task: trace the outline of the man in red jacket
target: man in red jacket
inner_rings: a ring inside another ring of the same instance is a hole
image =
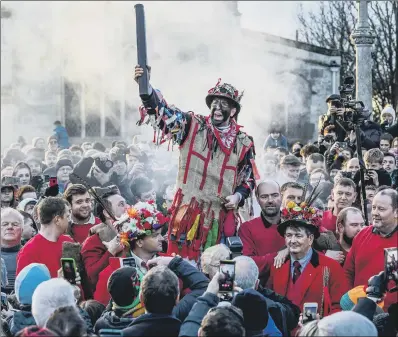
[[[69,231],[71,236],[76,242],[83,243],[88,236],[90,230],[93,226],[101,223],[100,219],[94,216],[92,212],[92,201],[87,189],[84,185],[78,184],[69,184],[64,194],[64,196],[71,206],[71,217],[72,223],[71,227]]]
[[[372,203],[372,219],[373,225],[365,228],[355,237],[350,251],[347,256],[344,266],[344,270],[349,282],[350,289],[360,285],[367,285],[368,279],[384,270],[384,248],[397,248],[398,237],[397,226],[398,210],[398,193],[392,189],[385,189],[376,194]],[[397,292],[386,295],[384,309],[385,311],[392,303],[397,302]]]
[[[336,225],[337,217],[342,209],[352,206],[357,196],[355,183],[351,179],[347,178],[343,178],[336,181],[333,188],[332,193],[333,206],[332,210],[325,211],[323,215],[322,226],[331,231],[336,233]]]
[[[19,252],[17,256],[17,267],[16,274],[18,275],[23,268],[32,263],[40,263],[46,265],[52,278],[58,277],[58,271],[61,267],[60,260],[62,256],[62,246],[63,242],[74,242],[70,236],[64,235],[69,226],[70,210],[69,204],[63,198],[55,197],[47,197],[39,203],[38,209],[38,213],[41,226],[39,233],[28,242]]]
[[[105,211],[101,205],[97,205],[97,213],[101,219],[102,223],[91,228],[90,231],[89,236],[83,243],[81,251],[83,262],[85,266],[85,269],[93,290],[94,291],[98,280],[98,276],[101,271],[109,265],[109,258],[115,256],[123,251],[124,247],[117,239],[117,232],[112,225],[113,221],[111,217],[106,210]],[[102,200],[106,207],[113,213],[114,217],[119,218],[129,207],[123,197],[114,190],[106,193],[102,196]]]
[[[290,255],[285,263],[278,269],[273,266],[268,284],[269,288],[282,295],[285,296],[302,310],[305,303],[314,302],[318,304],[318,313],[323,317],[341,310],[340,305],[341,296],[349,290],[347,281],[344,275],[342,267],[335,261],[322,254],[316,252],[312,247],[314,240],[319,237],[319,224],[321,220],[321,216],[319,212],[311,207],[302,205],[302,207],[297,206],[297,204],[290,202],[282,212],[283,221],[278,227],[278,232],[285,238],[285,242],[290,251]]]

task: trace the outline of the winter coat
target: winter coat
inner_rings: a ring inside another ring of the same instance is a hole
[[[31,307],[29,306],[24,306],[21,310],[15,311],[13,315],[7,318],[7,322],[11,331],[12,335],[14,335],[18,332],[26,327],[33,325],[36,325],[36,323],[31,312]]]
[[[181,321],[172,315],[158,314],[153,314],[149,313],[141,316],[134,320],[127,329],[122,330],[123,336],[168,336],[178,336],[180,329],[181,325]]]
[[[57,138],[59,147],[62,149],[68,149],[70,146],[69,140],[69,136],[65,127],[61,125],[59,125],[54,129],[54,133]]]
[[[282,147],[286,149],[288,149],[288,147],[287,138],[281,134],[277,139],[273,139],[271,135],[269,135],[266,139],[264,144],[263,147],[265,150],[269,147],[273,147],[277,148],[278,147]]]
[[[98,334],[101,329],[112,329],[121,330],[126,328],[133,322],[134,318],[130,316],[131,317],[120,317],[113,311],[108,311],[103,313],[103,314],[98,320],[95,324],[94,329],[95,334],[99,335]]]
[[[372,148],[377,148],[379,147],[380,139],[382,132],[380,125],[372,121],[367,120],[364,123],[360,128],[361,130],[361,145],[368,150]]]

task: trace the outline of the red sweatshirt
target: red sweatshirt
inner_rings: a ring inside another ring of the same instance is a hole
[[[248,256],[262,256],[271,253],[276,253],[284,247],[285,243],[285,239],[278,233],[276,224],[271,224],[263,220],[261,216],[253,219],[242,224],[239,230],[239,234],[238,234],[242,241],[243,245],[243,255]]]
[[[16,275],[18,275],[21,270],[28,265],[32,263],[40,263],[46,265],[49,270],[51,277],[54,278],[58,277],[57,273],[61,266],[60,260],[62,256],[62,242],[75,242],[71,237],[66,235],[62,235],[59,237],[57,242],[51,242],[45,238],[39,233],[25,244],[19,252],[17,256],[17,264]]]
[[[344,266],[344,270],[351,288],[361,285],[367,285],[370,277],[379,273],[384,270],[384,248],[397,247],[398,239],[398,232],[397,230],[388,238],[383,237],[376,233],[373,233],[373,226],[368,226],[361,231],[355,238],[351,249],[347,256]],[[398,301],[398,292],[386,295],[384,310],[387,310],[391,304]]]
[[[323,213],[322,222],[322,226],[331,231],[334,233],[336,232],[336,225],[337,217],[334,215],[332,210],[328,210]]]
[[[72,227],[72,231],[73,235],[72,236],[75,241],[80,243],[81,245],[89,235],[90,229],[95,225],[101,224],[101,220],[92,214],[91,218],[90,219],[87,223],[83,224],[73,224]]]
[[[109,262],[109,258],[113,256],[108,250],[102,242],[98,234],[94,234],[87,238],[84,242],[82,246],[81,253],[86,272],[93,289],[94,291],[96,286],[100,272],[108,266]]]

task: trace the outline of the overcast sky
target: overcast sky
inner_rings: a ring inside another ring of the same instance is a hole
[[[296,30],[298,29],[298,23],[297,16],[299,5],[301,2],[306,10],[314,8],[318,5],[318,1],[239,1],[238,6],[239,10],[242,14],[241,21],[243,27],[246,28],[265,32],[287,38],[295,39]]]

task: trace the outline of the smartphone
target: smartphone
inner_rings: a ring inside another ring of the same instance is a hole
[[[235,270],[236,262],[231,260],[221,260],[220,263],[219,272],[225,276],[225,278],[219,285],[219,292],[233,292],[234,281],[235,277]]]
[[[314,302],[305,302],[303,306],[303,323],[307,323],[307,322],[315,320],[318,310],[318,303]]]
[[[393,272],[398,272],[398,250],[395,246],[391,248],[385,248],[384,251],[384,256],[385,260],[384,264],[385,272],[386,279],[389,280],[393,279]]]
[[[64,277],[68,282],[72,284],[76,284],[77,271],[76,266],[75,260],[72,258],[61,258],[61,264]]]
[[[59,184],[58,183],[58,182],[56,177],[53,177],[49,178],[49,187],[51,187]]]
[[[137,268],[137,267],[136,263],[135,258],[131,257],[127,258],[119,258],[120,262],[120,266],[122,267],[126,267],[127,266]]]
[[[122,330],[112,329],[101,329],[99,332],[99,337],[103,337],[118,336],[123,336],[123,334]]]
[[[347,142],[339,142],[339,147],[343,149],[347,148]]]

